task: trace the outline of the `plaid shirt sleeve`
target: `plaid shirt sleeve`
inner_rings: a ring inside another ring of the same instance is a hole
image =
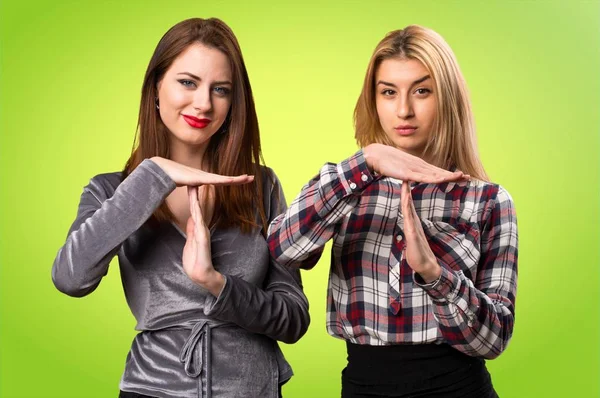
[[[461,272],[453,270],[441,260],[442,273],[439,279],[429,284],[425,284],[418,274],[413,275],[415,282],[424,289],[432,299],[434,306],[434,314],[438,321],[441,332],[445,340],[455,348],[471,356],[478,356],[490,359],[496,358],[506,347],[512,335],[514,321],[517,274],[518,239],[515,209],[510,194],[500,186],[492,186],[496,195],[489,200],[490,205],[482,221],[481,240],[481,257],[475,283]]]
[[[270,225],[268,235],[268,243],[271,254],[276,261],[283,265],[308,269],[314,267],[321,255],[325,244],[334,234],[337,226],[342,218],[354,208],[358,202],[360,193],[374,178],[369,170],[361,149],[351,157],[337,164],[328,163],[323,166],[320,171],[302,190],[292,203],[286,212],[275,218]]]

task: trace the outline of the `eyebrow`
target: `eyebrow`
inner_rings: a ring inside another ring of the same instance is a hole
[[[420,78],[414,81],[411,85],[411,87],[415,85],[423,82],[431,78],[430,74]],[[380,80],[377,83],[377,85],[381,84],[387,86],[393,87],[396,88],[396,85],[392,83]]]
[[[201,80],[200,77],[197,76],[189,72],[181,72],[176,75],[186,75],[190,77],[199,81]],[[226,80],[222,81],[217,81],[213,82],[213,85],[232,85],[232,83],[230,81]]]

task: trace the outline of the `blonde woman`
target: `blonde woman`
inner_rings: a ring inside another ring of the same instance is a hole
[[[411,26],[390,33],[379,43],[369,63],[365,80],[355,111],[356,138],[361,150],[338,164],[326,164],[304,188],[286,212],[272,221],[268,241],[271,253],[278,262],[290,267],[311,268],[317,261],[327,240],[333,239],[332,259],[328,291],[327,329],[330,335],[347,341],[348,363],[342,374],[342,397],[497,397],[484,361],[498,357],[505,349],[513,332],[517,270],[517,230],[514,206],[510,195],[502,186],[489,182],[478,154],[472,115],[465,83],[452,50],[439,34],[423,27]]]

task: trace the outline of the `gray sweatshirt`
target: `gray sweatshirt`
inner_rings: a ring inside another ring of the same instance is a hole
[[[159,397],[277,397],[278,385],[292,377],[292,369],[285,360],[276,340],[288,343],[296,342],[306,331],[310,322],[307,299],[303,293],[299,273],[283,267],[271,260],[265,239],[258,228],[246,234],[236,227],[211,229],[211,248],[214,268],[225,276],[225,286],[218,297],[192,282],[183,270],[181,257],[186,235],[172,222],[150,227],[146,222],[162,202],[177,187],[171,178],[153,161],[146,159],[122,182],[121,173],[102,174],[94,177],[84,189],[76,218],[70,229],[65,243],[58,252],[52,268],[52,279],[58,290],[71,296],[82,297],[94,291],[107,271],[111,259],[117,254],[126,299],[137,321],[136,330],[141,331],[135,338],[127,358],[120,386],[121,390]],[[265,177],[264,206],[269,222],[285,210],[285,201],[279,181],[272,170],[264,168],[264,173],[271,173],[274,185]]]

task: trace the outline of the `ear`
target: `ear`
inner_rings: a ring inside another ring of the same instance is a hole
[[[159,95],[159,91],[160,93],[161,87],[164,79],[164,75],[156,84],[155,89],[155,95],[153,96],[158,97]]]

